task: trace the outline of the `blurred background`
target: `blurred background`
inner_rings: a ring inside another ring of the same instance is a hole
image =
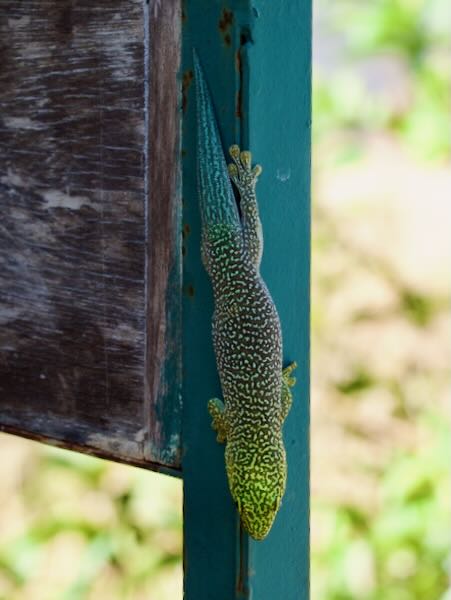
[[[314,33],[313,137],[312,414],[312,600],[451,600],[450,571],[451,490],[449,480],[451,317],[450,308],[451,220],[450,121],[450,18],[448,0],[315,0]],[[0,600],[173,600],[182,598],[182,489],[179,480],[0,435]]]

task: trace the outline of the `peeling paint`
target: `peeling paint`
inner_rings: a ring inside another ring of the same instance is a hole
[[[6,116],[2,119],[7,128],[14,129],[25,129],[40,130],[44,128],[44,127],[41,123],[34,121],[28,117],[10,117]]]
[[[188,285],[184,286],[184,291],[187,296],[191,298],[193,298],[195,294],[195,290],[193,285],[191,284],[186,284]]]
[[[156,455],[159,454],[160,461],[164,464],[171,465],[174,461],[174,457],[178,457],[180,452],[180,435],[177,433],[172,433],[169,439],[164,448],[156,447],[152,451],[152,455]],[[151,442],[151,448],[153,445]]]
[[[12,307],[0,306],[0,324],[3,325],[8,323],[8,322],[17,320],[22,314],[23,310],[17,307]]]
[[[188,92],[191,84],[193,80],[193,70],[188,70],[184,72],[182,79],[182,110],[185,114],[187,108],[188,100]]]
[[[108,330],[108,336],[117,341],[133,344],[136,340],[137,336],[136,328],[132,326],[125,323],[118,323],[113,330]]]
[[[22,174],[17,173],[8,168],[7,174],[1,177],[0,178],[0,182],[5,185],[13,187],[22,188],[31,188],[36,185],[36,179]]]
[[[291,175],[291,169],[289,168],[278,168],[276,172],[276,177],[279,181],[284,182],[285,182],[290,179]]]
[[[56,208],[67,208],[73,210],[79,210],[84,205],[92,205],[92,204],[89,198],[85,196],[79,196],[66,194],[58,190],[49,190],[41,193],[41,195],[46,202],[45,209]]]
[[[134,440],[126,440],[121,437],[114,437],[110,434],[106,435],[99,433],[89,434],[86,440],[87,444],[104,451],[122,455],[125,456],[135,456],[139,454],[137,447],[139,444]]]
[[[21,29],[19,28],[25,27],[30,23],[31,17],[27,15],[17,18],[9,18],[8,21],[8,26],[12,29]]]
[[[234,20],[234,16],[233,12],[225,8],[224,8],[222,12],[221,17],[218,24],[219,29],[223,38],[223,40],[226,46],[231,46],[232,42],[231,30],[233,26]]]
[[[105,40],[102,32],[98,36],[102,50],[109,60],[112,75],[118,80],[131,79],[135,79],[135,73],[134,68],[136,59],[133,41],[134,41],[133,32],[125,28],[118,28],[114,36],[110,36]],[[131,23],[129,27],[134,26]]]

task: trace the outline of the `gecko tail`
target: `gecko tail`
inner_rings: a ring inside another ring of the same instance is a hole
[[[240,219],[225,160],[218,128],[209,91],[202,70],[197,54],[193,49],[197,113],[197,166],[200,209],[203,223],[206,228],[219,224],[225,224],[234,227],[240,227]]]

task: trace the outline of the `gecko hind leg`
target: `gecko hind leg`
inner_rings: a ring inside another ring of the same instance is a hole
[[[293,387],[296,383],[296,378],[292,377],[291,378],[291,373],[297,368],[297,364],[295,361],[283,369],[282,373],[282,377],[283,379],[289,387]]]
[[[220,443],[225,443],[227,436],[227,425],[225,412],[225,408],[223,402],[217,398],[209,399],[208,406],[208,410],[212,418],[212,427],[217,433],[217,441]]]
[[[296,382],[296,378],[292,377],[291,374],[297,367],[297,363],[294,362],[282,370],[282,389],[281,394],[282,416],[282,422],[285,420],[290,410],[292,403],[292,394],[290,388],[294,386]]]

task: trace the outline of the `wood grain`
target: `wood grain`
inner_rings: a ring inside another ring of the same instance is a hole
[[[178,341],[180,324],[180,290],[178,164],[179,120],[176,78],[179,59],[179,8],[176,0],[150,6],[138,0],[120,1],[58,0],[19,2],[0,0],[0,428],[153,468],[179,468],[180,426],[180,350]]]

